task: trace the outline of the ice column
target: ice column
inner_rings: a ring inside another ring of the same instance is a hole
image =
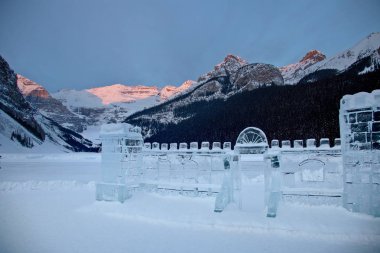
[[[236,163],[238,162],[238,156],[234,156],[232,160],[230,156],[224,157],[224,176],[220,192],[216,195],[215,206],[214,212],[222,212],[228,204],[232,202],[236,198],[237,198],[240,203],[240,186],[241,187],[239,182],[240,178],[239,179],[240,174],[236,171],[238,167]],[[232,168],[230,167],[232,162]]]
[[[267,208],[267,217],[276,217],[278,205],[280,201],[282,196],[281,189],[281,177],[279,169],[280,167],[279,153],[275,152],[266,155],[266,158],[270,160],[270,166],[265,172],[265,200]]]

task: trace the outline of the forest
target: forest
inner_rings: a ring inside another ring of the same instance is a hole
[[[326,71],[322,72],[323,77],[311,82],[312,78],[308,78],[296,85],[262,87],[254,90],[239,93],[227,99],[217,99],[209,101],[200,101],[174,108],[174,116],[189,118],[177,124],[162,124],[149,119],[141,120],[128,120],[131,124],[139,125],[146,129],[155,129],[157,133],[145,139],[145,141],[163,143],[178,142],[207,141],[211,142],[216,141],[224,142],[229,141],[234,145],[237,137],[242,130],[249,126],[258,127],[264,131],[269,141],[273,139],[289,140],[315,138],[318,140],[325,137],[331,140],[339,137],[339,107],[340,99],[346,94],[352,94],[363,91],[368,92],[380,88],[380,71],[359,75],[353,70],[337,75],[326,75]]]

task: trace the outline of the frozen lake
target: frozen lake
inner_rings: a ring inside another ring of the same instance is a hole
[[[230,205],[221,213],[213,213],[215,197],[188,197],[175,194],[164,194],[138,192],[123,204],[112,202],[95,202],[95,183],[100,177],[100,154],[75,153],[73,154],[5,154],[1,160],[0,179],[0,252],[151,252],[380,252],[380,219],[362,214],[351,213],[341,207],[325,206],[312,206],[296,204],[280,204],[276,218],[266,218],[263,199],[264,185],[262,177],[251,179],[243,178],[243,194],[253,201],[243,203],[243,212],[234,205]]]

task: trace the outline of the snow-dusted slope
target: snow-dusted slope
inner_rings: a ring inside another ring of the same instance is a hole
[[[351,48],[340,53],[317,64],[315,67],[316,70],[329,69],[336,69],[340,71],[344,70],[351,66],[352,64],[365,57],[369,56],[374,55],[378,56],[380,49],[380,33],[372,33]]]
[[[352,47],[332,57],[326,58],[323,54],[318,51],[314,50],[308,53],[300,62],[281,67],[280,69],[286,84],[293,84],[298,83],[301,79],[309,74],[322,70],[335,70],[338,72],[342,72],[350,68],[354,64],[367,57],[370,57],[370,63],[358,72],[365,73],[378,69],[380,64],[380,33],[372,33]]]
[[[102,99],[97,96],[91,93],[86,90],[63,89],[55,93],[52,93],[52,96],[60,101],[67,107],[73,109],[81,107],[90,108],[102,108],[103,106]]]

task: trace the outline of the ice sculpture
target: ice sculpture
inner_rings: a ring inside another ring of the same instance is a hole
[[[209,150],[210,149],[209,146],[209,142],[202,142],[201,145],[201,150]]]
[[[309,150],[310,149],[316,148],[316,139],[312,138],[313,139],[307,139],[306,142],[306,146]]]
[[[292,148],[290,140],[272,140],[270,149],[265,135],[259,128],[247,127],[239,135],[233,152],[230,142],[213,142],[210,148],[210,143],[205,141],[198,148],[198,142],[182,143],[157,143],[143,143],[140,128],[125,124],[110,124],[102,126],[101,137],[103,146],[102,155],[102,181],[96,185],[96,200],[125,201],[135,189],[162,192],[172,192],[192,196],[206,195],[216,196],[214,212],[222,212],[230,202],[235,201],[242,207],[241,188],[241,173],[250,178],[265,174],[265,198],[267,210],[267,217],[276,217],[280,200],[313,204],[340,204],[342,200],[344,180],[345,207],[351,210],[379,215],[379,194],[380,190],[379,143],[380,122],[379,107],[372,106],[362,115],[359,110],[352,111],[346,110],[341,117],[348,120],[343,123],[348,139],[342,134],[343,144],[349,152],[345,154],[345,176],[341,164],[340,139],[335,139],[334,147],[330,147],[329,139],[321,138],[317,149],[316,139],[306,139],[305,148],[303,140],[295,140]],[[362,123],[368,119],[367,126]],[[367,111],[372,108],[371,116]],[[268,167],[265,158],[270,161]]]
[[[221,148],[221,143],[219,142],[213,142],[212,147],[213,150],[220,150]]]
[[[253,127],[248,127],[241,132],[238,137],[236,142],[235,149],[235,153],[240,154],[239,167],[240,171],[245,174],[249,178],[253,178],[264,174],[264,172],[266,165],[264,158],[264,153],[266,153],[268,149],[268,144],[266,136],[263,131],[257,128]]]
[[[192,151],[197,150],[198,150],[198,142],[191,142],[190,145],[190,150],[194,150]]]
[[[170,145],[169,150],[174,151],[172,150],[177,150],[177,143],[170,143]]]
[[[96,184],[96,200],[118,201],[123,202],[130,196],[130,190],[138,184],[142,159],[142,152],[143,142],[140,128],[124,123],[120,123],[116,124],[108,124],[102,125],[100,135],[102,143],[101,181],[102,182]]]
[[[375,90],[371,93],[362,92],[352,95],[344,95],[340,102],[340,136],[341,134],[344,174],[343,178],[344,182],[343,206],[347,209],[356,212],[366,213],[376,216],[380,216],[380,90]]]
[[[275,152],[266,155],[266,159],[270,159],[270,164],[269,168],[265,172],[266,176],[265,177],[265,199],[267,210],[267,217],[275,218],[277,214],[277,209],[282,196],[281,187],[281,178],[279,168],[280,166],[279,153]]]
[[[144,150],[150,150],[151,148],[151,143],[146,142],[145,144],[144,142]]]
[[[152,145],[152,150],[159,150],[159,143],[157,142],[153,142]]]
[[[162,143],[161,146],[161,150],[165,150],[163,151],[168,150],[168,144],[166,143]]]
[[[294,143],[294,148],[297,149],[302,149],[303,147],[303,140],[294,140],[293,145]]]
[[[230,157],[232,156],[227,156],[223,159],[224,165],[224,175],[223,180],[220,191],[217,195],[215,201],[215,205],[214,212],[222,212],[228,204],[236,200],[240,209],[241,207],[241,198],[240,194],[241,186],[241,182],[240,173],[236,170],[238,170],[237,161],[238,163],[238,156],[234,155],[236,156]]]
[[[231,142],[224,142],[223,145],[223,150],[227,151],[231,151]]]
[[[291,144],[290,140],[283,140],[281,143],[281,148],[284,149],[290,149],[291,148]]]
[[[257,128],[253,127],[249,127],[245,129],[239,134],[239,135],[236,142],[235,149],[238,153],[243,154],[261,154],[265,153],[268,149],[268,144],[267,139],[263,131]]]
[[[179,150],[187,150],[188,146],[187,148],[187,143],[180,143],[179,146]]]
[[[321,137],[320,142],[319,148],[322,149],[330,148],[330,143],[328,138],[322,138]]]

